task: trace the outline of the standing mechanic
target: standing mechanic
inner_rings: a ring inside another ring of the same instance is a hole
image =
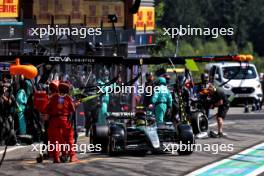
[[[227,97],[224,93],[224,92],[219,89],[217,89],[211,84],[209,84],[208,91],[209,91],[210,101],[212,105],[212,109],[214,107],[218,107],[218,111],[216,115],[217,122],[218,126],[218,137],[223,137],[223,132],[224,120],[229,109],[229,102]]]
[[[17,142],[14,130],[13,121],[12,110],[13,108],[12,107],[14,104],[14,99],[13,95],[10,92],[8,93],[5,92],[11,88],[4,87],[6,86],[0,82],[0,145],[13,145]]]
[[[202,73],[200,77],[201,79],[201,81],[198,86],[198,91],[202,91],[202,90],[207,88],[209,83],[209,75],[206,73]]]
[[[48,98],[51,99],[52,96],[58,94],[58,90],[59,82],[60,81],[54,80],[50,82],[49,85],[49,92],[48,96],[49,94]],[[43,118],[44,122],[44,127],[43,142],[44,144],[48,145],[48,139],[49,141],[48,134],[48,129],[49,121],[49,117],[45,115],[43,115],[44,119]],[[47,157],[48,159],[49,154],[48,152]]]
[[[153,73],[149,72],[147,73],[146,74],[146,75],[145,89],[148,88],[148,89],[151,88],[151,90],[155,89],[154,88],[154,78]],[[153,94],[153,91],[152,91],[150,96],[149,94],[144,93],[143,98],[143,103],[144,107],[148,107],[151,103],[151,99]]]
[[[164,122],[164,118],[167,112],[168,113],[169,113],[172,106],[172,96],[169,90],[166,85],[166,79],[163,77],[159,77],[158,80],[158,87],[154,89],[154,95],[153,95],[151,100],[154,105],[154,113],[155,113],[157,125]],[[152,108],[153,106],[152,104],[150,104],[150,108]]]
[[[59,91],[59,93],[54,95],[50,98],[50,101],[47,107],[47,111],[50,116],[50,118],[48,130],[49,139],[51,143],[55,146],[57,146],[55,150],[52,152],[54,161],[56,163],[60,163],[60,150],[57,143],[61,144],[65,142],[67,145],[68,143],[70,148],[69,150],[70,162],[76,162],[80,161],[77,158],[75,151],[73,150],[74,138],[74,133],[71,122],[70,123],[69,117],[75,110],[75,105],[72,99],[69,95],[70,85],[67,83],[60,83],[58,87]]]
[[[207,89],[209,85],[209,75],[206,73],[202,73],[200,77],[201,77],[201,82],[199,83],[198,84],[196,92],[197,92],[197,98],[203,103],[203,107],[205,111],[207,117],[209,117],[210,111],[210,105],[207,100],[207,95],[208,97],[207,93],[208,95]]]
[[[105,74],[102,81],[100,78],[98,81],[97,81],[99,85],[103,91],[103,92],[100,97],[100,105],[98,115],[97,124],[102,125],[106,124],[106,118],[108,115],[108,107],[110,99],[109,90],[110,87],[105,85],[106,84],[109,82],[108,79],[109,72],[105,72]]]
[[[26,93],[27,89],[27,85],[23,77],[20,80],[19,84],[19,88],[18,92],[16,96],[17,108],[18,106],[17,110],[18,126],[18,134],[21,135],[26,135],[27,133],[26,121],[25,112],[27,102],[28,98],[28,95]]]

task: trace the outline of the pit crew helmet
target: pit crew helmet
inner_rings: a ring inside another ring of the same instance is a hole
[[[209,80],[209,75],[206,73],[202,73],[201,76],[201,80],[203,83],[207,83]]]
[[[60,82],[58,88],[59,89],[59,93],[68,94],[69,94],[70,90],[70,84],[67,82]]]
[[[166,85],[166,79],[163,77],[159,77],[158,80],[158,85]]]
[[[59,82],[58,80],[53,80],[53,81],[49,83],[49,88],[51,92],[58,92]]]

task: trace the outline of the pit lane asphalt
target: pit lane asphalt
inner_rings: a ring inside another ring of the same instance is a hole
[[[0,176],[10,175],[29,176],[34,175],[59,176],[63,176],[106,175],[114,176],[119,175],[127,175],[131,176],[140,175],[158,176],[163,175],[169,176],[184,175],[201,167],[220,160],[254,145],[264,141],[264,111],[252,113],[244,114],[242,108],[231,108],[227,116],[225,130],[228,136],[224,138],[218,138],[198,139],[196,142],[200,144],[233,144],[234,148],[233,152],[220,152],[217,154],[212,154],[212,152],[204,151],[197,151],[189,156],[180,156],[176,154],[150,155],[146,155],[145,157],[126,155],[115,157],[110,157],[106,155],[93,153],[83,154],[77,154],[81,162],[79,163],[54,164],[50,161],[46,161],[41,164],[36,164],[35,160],[37,153],[31,151],[33,147],[29,146],[13,150],[7,153],[6,158],[0,170]],[[88,138],[84,137],[80,140],[80,143],[87,143]],[[216,129],[216,125],[212,125],[211,129]],[[210,124],[214,124],[214,119],[212,119]],[[0,151],[2,151],[4,147],[0,147]]]

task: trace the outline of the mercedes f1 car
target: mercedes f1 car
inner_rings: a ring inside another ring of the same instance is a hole
[[[194,137],[191,126],[189,124],[181,123],[175,126],[172,122],[166,122],[162,124],[156,125],[154,116],[147,112],[139,112],[135,113],[123,112],[110,113],[108,120],[108,125],[94,125],[91,134],[90,142],[94,144],[102,144],[102,151],[106,152],[110,155],[114,155],[129,151],[135,152],[138,154],[143,155],[150,151],[153,153],[162,153],[166,151],[164,149],[166,144],[188,144],[190,145],[194,143]],[[181,155],[187,155],[192,153],[192,150],[186,150],[178,150],[177,152]]]
[[[111,154],[109,155],[114,155],[119,154],[125,151],[133,151],[143,155],[150,150],[156,150],[160,149],[160,144],[158,135],[156,127],[154,124],[155,121],[152,116],[147,115],[143,112],[134,113],[124,112],[114,112],[109,114],[108,119],[108,125],[94,125],[92,129],[91,136],[91,143],[96,144],[100,143],[102,146],[102,151]]]

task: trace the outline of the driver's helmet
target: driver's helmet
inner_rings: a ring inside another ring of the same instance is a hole
[[[145,126],[146,125],[146,121],[142,119],[137,119],[136,121],[136,125],[139,126]]]
[[[209,80],[209,75],[206,73],[202,73],[201,76],[201,80],[203,83],[207,83]]]
[[[135,114],[136,118],[136,125],[139,126],[145,126],[146,124],[146,119],[145,121],[146,117],[146,113],[142,111],[141,111],[139,112],[138,112]]]
[[[166,79],[163,77],[159,77],[158,80],[158,85],[166,85]]]

